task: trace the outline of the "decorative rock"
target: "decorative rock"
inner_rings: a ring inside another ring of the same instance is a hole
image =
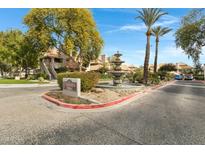
[[[100,93],[104,92],[104,90],[100,88],[93,88],[92,87],[91,92]]]

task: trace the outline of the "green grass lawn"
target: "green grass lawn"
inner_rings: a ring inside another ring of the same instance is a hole
[[[41,84],[50,83],[45,81],[43,82],[41,82],[37,80],[36,81],[26,80],[21,80],[7,79],[0,79],[0,84]]]

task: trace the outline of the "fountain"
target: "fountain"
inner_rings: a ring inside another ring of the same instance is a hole
[[[123,84],[121,77],[122,79],[122,77],[126,72],[121,70],[121,64],[125,62],[120,59],[120,58],[122,55],[118,50],[116,54],[114,54],[114,60],[111,61],[112,64],[114,64],[114,67],[112,71],[108,71],[113,75],[113,81],[109,82],[111,81],[103,81],[97,84],[96,87],[99,88],[104,88],[116,90],[122,90],[135,89],[139,87],[141,87],[135,83],[126,83],[124,82]]]
[[[110,62],[113,64],[114,64],[114,70],[109,72],[113,75],[113,85],[116,86],[121,86],[122,82],[121,78],[125,73],[126,72],[122,71],[121,66],[122,63],[124,63],[124,61],[121,61],[120,57],[123,55],[119,53],[119,52],[118,50],[116,54],[114,54],[114,60]]]

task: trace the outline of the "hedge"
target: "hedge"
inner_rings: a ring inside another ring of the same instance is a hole
[[[83,92],[91,90],[98,82],[99,80],[99,74],[94,72],[68,72],[64,73],[59,73],[57,76],[57,78],[58,84],[62,91],[63,87],[63,78],[80,78],[81,80],[81,91],[83,91]]]
[[[204,80],[204,75],[194,75],[194,79],[199,80]]]

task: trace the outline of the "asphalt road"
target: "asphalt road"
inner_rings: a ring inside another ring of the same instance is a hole
[[[41,98],[40,95],[46,91],[57,87],[25,88],[0,89],[0,144],[205,144],[205,84],[194,82],[196,81],[177,81],[176,83],[154,91],[139,98],[133,102],[117,108],[110,108],[109,110],[93,112],[72,112],[67,109],[63,109],[52,104]]]

